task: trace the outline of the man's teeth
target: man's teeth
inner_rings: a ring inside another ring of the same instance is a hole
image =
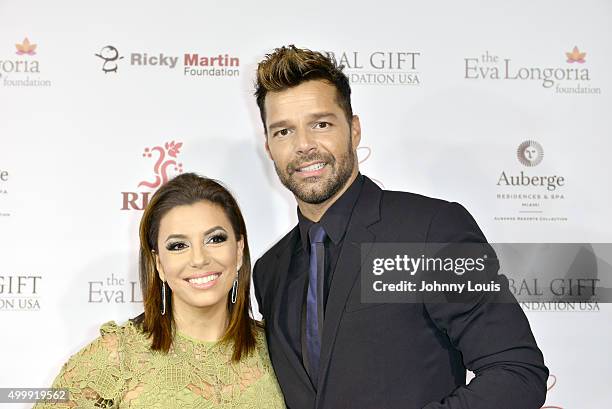
[[[299,169],[300,172],[306,172],[315,171],[323,168],[326,164],[327,163],[318,163],[305,167]]]
[[[212,274],[214,275],[209,275],[204,277],[194,278],[187,280],[191,283],[196,284],[204,284],[214,280],[220,276],[220,274]]]

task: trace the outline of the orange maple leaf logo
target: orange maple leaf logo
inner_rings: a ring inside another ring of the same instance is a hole
[[[36,54],[35,49],[37,48],[37,44],[31,44],[28,38],[26,37],[21,44],[15,44],[17,51],[16,53],[19,55],[27,54],[28,55],[34,55]]]
[[[576,62],[581,64],[585,62],[585,58],[586,54],[585,52],[580,52],[577,46],[575,46],[572,51],[573,52],[567,52],[565,53],[567,57],[567,63],[572,63]]]

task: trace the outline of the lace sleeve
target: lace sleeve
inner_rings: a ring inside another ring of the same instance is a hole
[[[69,392],[69,401],[60,403],[42,403],[34,405],[34,409],[96,408],[117,408],[119,403],[124,382],[122,377],[120,353],[122,348],[120,329],[114,322],[109,322],[101,327],[100,331],[102,335],[73,356],[64,365],[53,383],[53,388],[67,388]]]

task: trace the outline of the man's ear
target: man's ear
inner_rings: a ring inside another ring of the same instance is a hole
[[[353,150],[356,150],[360,143],[361,137],[361,129],[359,117],[357,115],[353,115],[352,119],[351,120],[351,138]]]
[[[165,282],[165,273],[163,269],[163,267],[160,261],[159,255],[156,251],[152,254],[154,255],[155,263],[158,274],[159,277],[161,281]]]
[[[268,136],[266,134],[265,138],[266,137],[265,145],[265,149],[269,158],[269,159],[273,161],[272,155],[268,144],[268,139],[267,141]]]

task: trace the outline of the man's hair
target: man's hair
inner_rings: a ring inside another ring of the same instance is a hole
[[[349,81],[346,75],[342,72],[343,66],[337,64],[334,58],[317,51],[312,51],[308,49],[298,48],[293,45],[276,48],[272,54],[267,54],[263,60],[258,64],[255,94],[261,117],[266,133],[265,108],[264,103],[267,92],[279,92],[299,85],[304,82],[311,80],[323,80],[334,86],[337,91],[337,102],[344,112],[349,123],[353,117],[350,97],[351,91]]]

